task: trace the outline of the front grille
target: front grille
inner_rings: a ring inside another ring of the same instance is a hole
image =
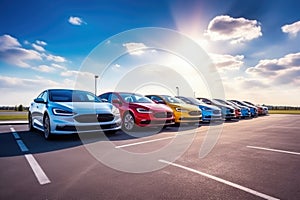
[[[83,123],[87,123],[104,122],[108,122],[113,120],[114,118],[115,117],[111,114],[83,114],[85,115],[80,115],[75,117],[74,119],[78,122]]]
[[[201,113],[200,111],[191,111],[190,110],[189,115],[193,116],[197,116],[202,114]]]
[[[219,114],[222,113],[218,110],[215,110],[214,109],[213,114]]]
[[[159,113],[155,113],[154,116],[156,118],[171,118],[173,114],[170,112],[157,112]]]
[[[112,114],[98,114],[97,118],[98,120],[98,122],[108,122],[113,120],[114,119],[114,115]]]

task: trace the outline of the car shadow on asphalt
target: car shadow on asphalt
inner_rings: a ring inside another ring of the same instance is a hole
[[[120,130],[114,133],[105,133],[100,131],[96,132],[88,133],[82,133],[66,135],[53,135],[52,140],[46,140],[43,135],[43,132],[37,130],[33,131],[19,131],[17,132],[23,142],[29,150],[28,152],[22,152],[19,147],[16,140],[11,132],[0,133],[0,141],[2,141],[0,147],[0,157],[4,157],[15,156],[23,155],[28,153],[35,154],[55,151],[73,148],[81,146],[87,144],[98,142],[112,142],[117,141],[132,140],[149,137],[163,133],[185,132],[186,131],[194,130],[202,126],[203,124],[194,123],[196,124],[183,124],[176,126],[161,127],[156,128],[152,127],[142,128],[138,128],[131,132],[127,132]],[[210,124],[204,126],[211,126],[221,124],[210,123]]]

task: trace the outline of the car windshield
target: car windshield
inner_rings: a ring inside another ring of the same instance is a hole
[[[162,96],[166,102],[170,103],[174,103],[185,104],[185,102],[177,98],[166,95],[162,95]]]
[[[123,101],[124,101],[128,103],[154,103],[148,98],[143,96],[143,95],[128,93],[121,93],[120,96],[122,97]]]
[[[50,101],[57,102],[101,102],[101,100],[93,94],[89,92],[84,91],[68,90],[50,90],[49,93],[49,97]]]
[[[197,99],[190,97],[187,98],[191,103],[199,105],[200,104],[205,104]]]
[[[213,99],[210,100],[215,104],[220,105],[224,105],[224,104],[220,102]]]

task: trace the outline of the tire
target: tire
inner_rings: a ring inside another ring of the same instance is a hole
[[[52,138],[51,129],[50,119],[48,115],[46,114],[44,118],[43,126],[44,130],[44,136],[46,140],[48,140]]]
[[[28,123],[29,131],[34,131],[35,130],[33,126],[32,117],[31,113],[29,111],[28,114]]]
[[[135,121],[134,117],[130,112],[126,112],[124,115],[123,120],[123,129],[126,131],[132,131],[135,127]]]

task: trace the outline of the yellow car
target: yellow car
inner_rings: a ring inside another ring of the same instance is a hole
[[[196,106],[188,104],[177,98],[166,95],[146,95],[146,96],[156,103],[161,104],[165,104],[169,106],[173,111],[175,119],[175,123],[179,124],[180,123],[184,122],[185,123],[199,123],[202,119],[202,113],[200,109]]]

